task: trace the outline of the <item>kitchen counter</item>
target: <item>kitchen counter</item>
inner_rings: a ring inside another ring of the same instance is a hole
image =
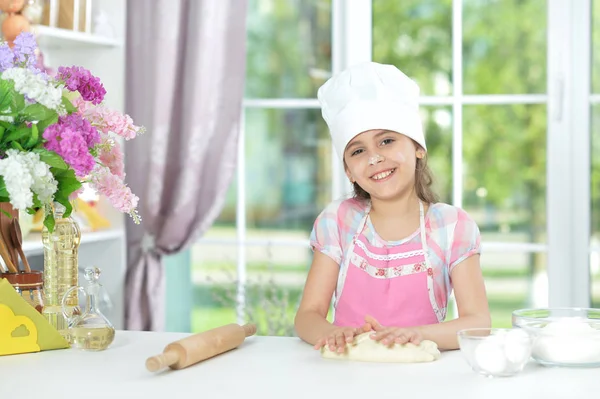
[[[44,399],[107,398],[172,398],[176,397],[257,399],[274,398],[288,399],[295,398],[408,398],[429,399],[452,398],[505,399],[598,398],[597,385],[600,380],[600,369],[571,369],[542,367],[531,361],[522,373],[513,377],[495,379],[482,377],[471,371],[459,351],[443,352],[440,359],[431,363],[399,364],[364,363],[321,359],[319,352],[297,338],[252,336],[248,338],[239,348],[182,370],[151,373],[145,369],[145,360],[152,355],[159,354],[167,344],[189,334],[125,331],[118,331],[111,347],[101,352],[88,352],[70,349],[0,357],[0,398],[28,397]]]

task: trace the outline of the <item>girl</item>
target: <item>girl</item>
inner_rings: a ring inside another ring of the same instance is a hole
[[[354,186],[354,198],[336,201],[327,206],[316,219],[310,240],[314,256],[295,321],[295,328],[298,336],[318,349],[325,345],[339,352],[360,333],[373,330],[372,338],[385,344],[413,342],[417,344],[424,339],[435,341],[440,349],[458,349],[457,331],[464,328],[489,327],[491,323],[484,283],[479,263],[480,235],[477,225],[462,209],[438,202],[430,187],[432,180],[426,161],[426,145],[419,114],[419,87],[394,66],[369,62],[354,66],[332,77],[317,91],[323,116],[329,128],[333,145],[344,165],[347,177]],[[445,321],[449,296],[453,288],[460,316],[456,320]],[[333,324],[326,320],[332,297],[334,314]]]

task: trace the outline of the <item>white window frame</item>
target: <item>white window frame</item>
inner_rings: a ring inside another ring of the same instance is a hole
[[[566,1],[558,0],[548,0],[548,50],[547,65],[548,87],[548,134],[547,167],[548,271],[549,307],[588,307],[591,301],[590,276],[590,201],[591,167],[590,158],[591,56],[591,0]]]
[[[453,94],[446,96],[422,96],[422,105],[452,106],[453,116],[453,187],[452,204],[459,207],[463,206],[463,105],[542,104],[547,105],[547,243],[520,243],[482,242],[483,250],[493,252],[547,253],[548,290],[548,305],[588,307],[591,301],[589,260],[590,256],[590,103],[600,103],[600,95],[590,95],[591,51],[591,0],[566,1],[562,0],[547,0],[547,50],[547,94],[487,95],[464,95],[462,91],[463,84],[462,25],[462,0],[453,0],[452,11]],[[354,63],[371,60],[372,48],[372,0],[332,0],[332,73],[337,72]],[[238,150],[236,240],[216,240],[221,244],[228,243],[236,246],[238,282],[237,309],[238,322],[244,322],[246,271],[246,248],[253,245],[264,246],[276,245],[307,246],[308,240],[251,240],[246,239],[245,182],[245,126],[242,122]],[[245,99],[243,108],[319,109],[317,99],[287,99]],[[336,198],[349,193],[351,188],[337,155],[332,153],[332,195]],[[202,239],[205,244],[210,241]]]

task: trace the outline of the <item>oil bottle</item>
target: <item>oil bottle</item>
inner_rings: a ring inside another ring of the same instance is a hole
[[[63,314],[62,300],[66,292],[72,287],[78,287],[78,253],[81,237],[81,233],[78,223],[71,217],[64,217],[65,207],[59,203],[54,203],[54,213],[55,225],[52,233],[44,226],[42,230],[42,239],[44,250],[44,307],[42,312],[52,326],[60,332],[66,340],[70,342],[67,317],[77,309],[79,304],[78,291],[73,289],[65,303],[67,315]]]

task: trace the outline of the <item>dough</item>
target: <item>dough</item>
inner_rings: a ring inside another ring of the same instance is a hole
[[[428,362],[434,361],[440,358],[441,354],[435,342],[427,340],[422,341],[418,346],[413,343],[386,345],[372,339],[370,336],[373,332],[368,332],[360,334],[356,337],[353,343],[347,343],[345,352],[341,353],[331,351],[328,346],[321,347],[321,356],[326,359],[351,360],[369,362],[407,363]]]

